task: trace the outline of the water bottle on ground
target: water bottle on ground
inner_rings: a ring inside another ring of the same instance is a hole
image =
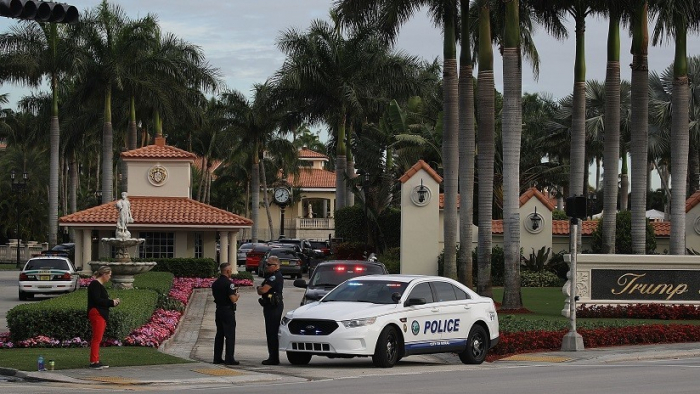
[[[38,363],[38,371],[44,371],[45,369],[44,359],[42,355],[41,354],[38,358],[37,365]]]

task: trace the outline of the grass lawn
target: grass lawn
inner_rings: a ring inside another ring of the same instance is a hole
[[[16,266],[16,262],[12,262],[14,263],[0,263],[0,271],[10,271],[14,270],[19,271],[18,267],[17,269]]]
[[[47,369],[49,360],[55,360],[55,370],[66,369],[88,368],[90,349],[89,348],[34,348],[6,349],[0,350],[0,367],[11,368],[26,371],[32,371],[37,370],[37,360],[40,355],[44,357]],[[102,362],[112,367],[169,364],[188,363],[193,362],[159,352],[155,348],[139,347],[122,347],[113,346],[100,348],[100,357]]]

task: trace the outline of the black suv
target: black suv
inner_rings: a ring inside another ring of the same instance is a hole
[[[319,263],[310,276],[308,284],[304,279],[296,279],[293,283],[294,287],[305,288],[306,290],[300,304],[302,305],[319,300],[338,285],[348,279],[360,276],[378,274],[385,275],[389,273],[383,263],[374,261],[356,260],[332,260]]]
[[[309,266],[310,266],[311,260],[315,255],[315,253],[309,241],[305,239],[280,238],[280,239],[273,241],[269,242],[270,245],[292,245],[296,247],[303,256],[303,261],[305,268],[305,273]]]

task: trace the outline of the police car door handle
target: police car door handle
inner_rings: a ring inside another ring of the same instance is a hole
[[[430,312],[436,313],[440,312],[440,309],[438,308],[434,308],[430,310],[432,311]]]
[[[469,310],[471,307],[471,305],[465,305],[463,306],[465,310]]]

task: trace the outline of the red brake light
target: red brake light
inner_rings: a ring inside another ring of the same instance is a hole
[[[356,272],[361,271],[366,271],[366,267],[358,266],[354,268],[356,269],[355,270]]]
[[[71,279],[71,275],[68,273],[64,273],[60,278],[60,279],[65,280],[69,280]]]
[[[24,273],[20,273],[19,278],[20,281],[24,281],[28,280],[28,275]]]
[[[339,271],[346,271],[346,267],[344,266],[336,266],[335,265],[334,270]]]

